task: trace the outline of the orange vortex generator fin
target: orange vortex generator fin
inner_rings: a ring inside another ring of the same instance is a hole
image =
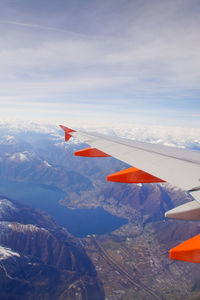
[[[198,235],[180,244],[174,248],[170,250],[169,255],[170,258],[172,259],[190,262],[195,263],[200,263],[200,235]]]
[[[74,152],[74,155],[78,156],[91,157],[109,157],[111,156],[95,148],[86,148],[84,149],[83,149],[79,151]]]
[[[107,180],[110,181],[125,183],[149,183],[160,182],[164,182],[163,180],[154,176],[150,174],[140,170],[134,167],[130,167],[132,168],[129,168],[107,176]]]
[[[72,129],[62,125],[58,125],[65,131],[65,141],[67,141],[73,136],[68,133],[70,132],[74,132],[76,131]]]

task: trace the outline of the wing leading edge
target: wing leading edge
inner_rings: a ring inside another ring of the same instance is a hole
[[[74,153],[78,156],[95,157],[101,157],[112,156],[132,166],[132,167],[107,176],[107,181],[112,181],[130,183],[141,183],[164,182],[168,182],[188,192],[195,200],[175,208],[165,213],[167,218],[170,218],[186,220],[200,220],[200,152],[193,151],[175,148],[154,144],[145,143],[97,133],[81,131],[76,131],[62,125],[59,126],[65,131],[65,140],[68,141],[72,136],[77,138],[81,141],[92,146]],[[179,246],[176,247],[170,251],[170,258],[188,261],[191,261],[191,253],[195,257],[194,262],[200,262],[200,242],[198,249],[194,248],[194,242],[188,244],[192,251],[183,251]],[[184,252],[184,254],[180,256],[180,251]]]

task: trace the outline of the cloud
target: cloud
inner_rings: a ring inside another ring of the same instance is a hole
[[[53,27],[40,25],[38,24],[34,24],[19,22],[11,21],[7,20],[0,20],[0,24],[21,26],[22,27],[35,29],[40,30],[44,30],[50,31],[67,34],[69,36],[83,38],[89,37],[83,34],[77,33],[73,31],[70,31],[65,29]]]
[[[0,102],[5,104],[5,100],[13,103],[24,102],[28,108],[33,103],[46,102],[47,106],[52,101],[72,106],[76,104],[91,104],[87,108],[93,111],[101,106],[102,115],[104,111],[103,106],[112,114],[110,107],[127,115],[138,113],[145,120],[148,110],[153,122],[156,110],[165,120],[165,111],[170,110],[171,116],[183,114],[187,115],[196,113],[200,109],[199,98],[200,56],[199,20],[197,16],[199,11],[198,2],[194,1],[193,6],[189,6],[189,1],[114,1],[85,1],[81,6],[79,1],[71,3],[67,1],[49,1],[47,11],[45,5],[47,1],[41,2],[29,3],[22,1],[16,1],[12,7],[4,2],[4,8],[0,12],[0,66]]]
[[[4,21],[0,21],[0,24],[4,24],[15,25],[24,27],[28,27],[33,28],[45,30],[55,31],[59,31],[63,32],[62,31],[61,29],[57,29],[52,27],[37,25],[38,24],[33,24],[18,22],[10,21],[6,21],[2,20]]]
[[[79,119],[73,119],[68,118],[59,122],[46,122],[42,121],[38,122],[27,121],[23,121],[15,119],[5,120],[0,120],[0,129],[7,129],[10,133],[14,132],[27,131],[32,131],[49,133],[51,135],[55,135],[59,137],[63,141],[63,133],[57,125],[62,124],[77,130],[82,130],[98,132],[100,133],[114,135],[130,139],[146,142],[154,143],[174,147],[200,150],[200,128],[184,128],[176,126],[150,126],[146,127],[136,123],[124,123],[120,124],[117,122],[98,123],[94,120],[90,120],[83,122]],[[75,142],[77,143],[77,139]]]

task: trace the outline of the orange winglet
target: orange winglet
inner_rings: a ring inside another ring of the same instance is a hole
[[[64,131],[68,133],[71,132],[76,132],[76,131],[72,129],[62,125],[59,125]]]
[[[200,263],[200,235],[198,235],[180,244],[174,248],[170,250],[169,255],[170,258],[172,259],[190,262],[195,263]]]
[[[74,152],[74,155],[78,156],[91,157],[109,157],[111,156],[107,154],[102,151],[99,150],[95,148],[89,148],[91,147],[87,148]]]
[[[70,132],[76,132],[76,131],[72,129],[62,125],[58,125],[65,131],[65,141],[67,141],[73,136],[68,133]]]
[[[129,168],[107,176],[107,180],[110,181],[125,183],[149,183],[160,182],[164,182],[163,180],[154,176],[150,174],[140,170],[134,167],[130,167],[132,168]]]
[[[73,136],[71,135],[66,132],[65,133],[65,141],[67,141]]]

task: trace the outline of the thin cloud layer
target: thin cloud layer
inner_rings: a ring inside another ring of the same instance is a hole
[[[199,94],[200,68],[200,54],[199,19],[200,5],[198,1],[161,1],[88,1],[40,1],[30,2],[17,0],[12,2],[2,1],[0,5],[0,66],[0,102],[7,110],[6,103],[15,103],[14,107],[23,101],[27,115],[32,112],[27,108],[34,103],[38,104],[38,112],[40,108],[39,103],[46,103],[46,110],[50,112],[49,102],[70,106],[78,104],[87,104],[94,113],[96,108],[103,104],[113,117],[110,107],[116,109],[129,117],[131,111],[145,121],[146,110],[153,122],[156,111],[165,118],[165,110],[172,111],[171,118],[175,121],[174,112],[182,116],[182,123],[192,121],[196,127],[199,119],[193,115],[200,111]],[[104,114],[104,108],[100,109],[98,113]],[[183,116],[190,115],[189,120]]]

